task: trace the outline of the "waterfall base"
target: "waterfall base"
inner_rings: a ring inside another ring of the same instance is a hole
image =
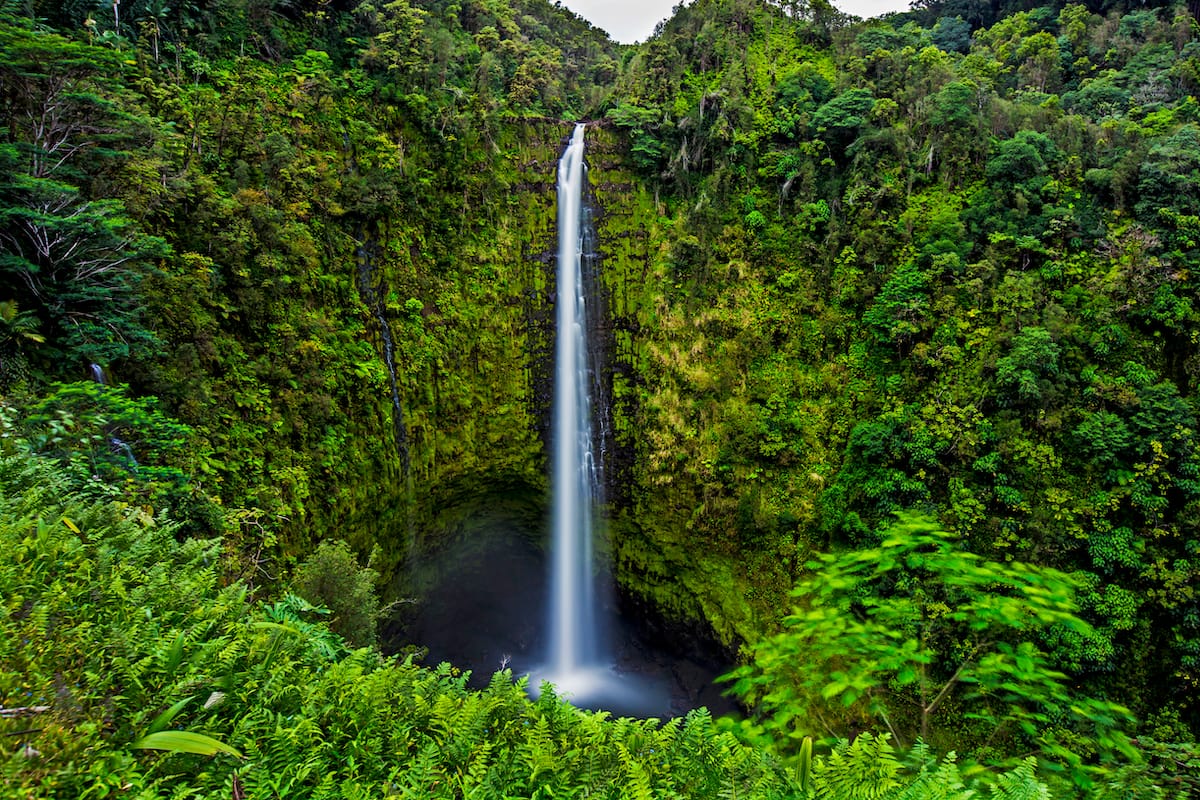
[[[459,534],[440,549],[407,565],[418,586],[404,590],[405,596],[418,596],[418,601],[397,606],[398,616],[383,630],[384,648],[395,653],[411,643],[428,649],[427,666],[445,661],[472,673],[471,686],[485,687],[495,671],[507,668],[516,676],[528,674],[531,693],[539,693],[543,679],[555,685],[555,692],[579,707],[608,710],[618,715],[661,718],[680,715],[706,705],[713,714],[736,713],[738,707],[712,681],[732,666],[700,631],[671,630],[642,619],[653,611],[634,604],[605,605],[602,612],[612,620],[608,636],[611,643],[612,662],[555,676],[545,662],[546,637],[541,612],[547,599],[546,553],[537,540],[541,528],[535,514],[512,513],[515,498],[498,496],[472,505],[469,521],[463,524]]]
[[[657,717],[672,716],[679,711],[672,711],[671,690],[660,678],[656,681],[653,676],[622,673],[614,666],[595,665],[590,667],[581,667],[565,673],[535,669],[529,673],[529,690],[532,697],[540,696],[544,684],[551,684],[556,695],[579,708],[608,711],[614,716]]]

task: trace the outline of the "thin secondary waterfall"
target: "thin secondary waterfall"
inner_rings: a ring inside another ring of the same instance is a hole
[[[560,680],[605,661],[599,650],[599,628],[597,620],[593,533],[593,511],[600,483],[592,433],[592,409],[583,264],[585,236],[583,191],[586,169],[583,159],[585,126],[579,123],[559,164],[557,189],[558,203],[557,323],[555,384],[552,429],[552,557],[550,605],[549,671]]]
[[[411,484],[410,456],[407,427],[405,423],[397,375],[394,340],[389,322],[375,285],[375,269],[374,264],[375,246],[364,226],[360,226],[359,234],[361,242],[355,252],[358,269],[358,286],[361,299],[375,317],[379,327],[383,350],[384,362],[388,375],[393,411],[393,430],[395,445],[400,456],[406,480]]]

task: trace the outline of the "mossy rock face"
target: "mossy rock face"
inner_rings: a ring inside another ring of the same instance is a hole
[[[390,454],[370,492],[346,509],[347,537],[364,553],[378,543],[384,556],[378,566],[390,579],[388,599],[419,592],[426,581],[411,565],[470,532],[472,515],[486,510],[493,498],[521,496],[527,519],[539,501],[545,509],[553,375],[556,250],[556,167],[573,124],[526,120],[502,130],[490,166],[497,184],[508,187],[456,222],[455,234],[433,247],[397,220],[380,240],[373,280],[383,298],[382,312],[395,348],[396,374],[408,450]],[[695,332],[662,329],[663,298],[672,292],[670,260],[675,236],[667,210],[631,168],[624,140],[605,124],[593,124],[587,131],[588,192],[597,230],[600,259],[592,339],[603,360],[600,407],[610,410],[604,454],[613,566],[629,607],[653,607],[666,619],[710,626],[725,645],[735,644],[758,630],[756,608],[772,606],[777,598],[756,595],[755,583],[777,570],[771,563],[748,563],[714,545],[704,491],[687,468],[661,462],[662,447],[677,434],[661,400],[678,390],[660,364],[664,339]],[[393,410],[384,383],[378,384],[376,437],[390,440]],[[385,346],[378,317],[373,330],[381,357]],[[542,520],[531,520],[531,531],[545,528]]]
[[[733,551],[718,548],[725,536],[712,536],[709,525],[722,525],[720,508],[713,508],[688,461],[697,448],[693,444],[678,447],[676,463],[665,463],[661,457],[664,442],[675,441],[677,421],[664,411],[664,401],[679,391],[672,376],[660,366],[665,339],[678,338],[678,346],[704,346],[694,330],[664,330],[662,312],[680,314],[669,299],[676,289],[672,276],[671,254],[679,235],[667,208],[657,200],[652,189],[633,170],[626,143],[616,131],[601,124],[589,129],[588,152],[589,176],[602,259],[602,281],[608,319],[600,332],[610,365],[602,381],[613,416],[614,446],[607,460],[613,561],[618,584],[629,597],[629,607],[651,607],[664,618],[688,626],[698,622],[710,627],[727,647],[755,635],[762,628],[761,613],[776,605],[791,580],[776,564],[745,560]]]
[[[414,554],[427,551],[454,532],[457,523],[446,521],[467,513],[477,501],[512,486],[539,493],[545,490],[545,448],[551,392],[553,313],[550,296],[553,280],[555,242],[554,167],[567,125],[525,121],[499,133],[491,165],[496,183],[508,190],[486,195],[483,206],[455,221],[454,233],[435,247],[417,247],[415,237],[396,232],[406,221],[394,221],[376,268],[375,285],[382,287],[409,286],[407,298],[391,289],[375,331],[378,350],[384,351],[383,323],[395,343],[397,378],[408,452],[396,452],[378,489],[376,510],[364,506],[349,527],[359,530],[359,547],[383,544],[386,573],[394,573]],[[387,401],[380,404],[390,417],[395,413]]]
[[[447,485],[434,497],[428,498],[429,506],[423,510],[427,516],[420,527],[396,532],[406,537],[405,561],[392,571],[385,594],[393,598],[415,599],[423,597],[427,591],[441,580],[441,554],[450,550],[470,551],[474,543],[481,547],[487,547],[486,540],[499,530],[504,537],[526,540],[531,547],[544,548],[547,522],[548,497],[543,486],[523,482],[510,476],[489,480],[474,479],[456,486]],[[380,543],[387,550],[390,543]]]

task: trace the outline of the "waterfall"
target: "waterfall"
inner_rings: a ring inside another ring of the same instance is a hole
[[[397,372],[395,352],[395,343],[389,322],[374,283],[374,244],[364,233],[361,242],[355,252],[358,268],[358,286],[361,299],[373,315],[379,327],[384,361],[388,376],[393,414],[393,435],[397,452],[400,456],[406,479],[411,483],[408,432],[405,423]]]
[[[602,502],[602,452],[611,433],[605,425],[607,410],[601,407],[601,360],[589,351],[587,285],[595,280],[593,262],[597,257],[589,207],[585,202],[584,124],[578,124],[560,161],[558,171],[558,237],[555,369],[551,440],[551,543],[547,662],[531,672],[530,691],[537,694],[543,681],[553,684],[557,693],[577,705],[639,716],[668,708],[668,698],[662,687],[640,676],[621,673],[606,638],[610,620],[600,613],[602,593],[594,542],[595,522],[593,515]]]
[[[585,125],[578,124],[558,167],[558,237],[555,381],[553,404],[551,474],[552,510],[549,669],[557,676],[567,676],[603,661],[598,645],[592,513],[597,500],[599,481],[597,461],[593,448],[591,386],[583,273],[584,225],[583,183],[587,176],[583,161]]]
[[[114,453],[121,453],[125,455],[128,467],[134,474],[138,474],[140,466],[135,456],[131,447],[128,443],[117,437],[113,436],[108,439]]]

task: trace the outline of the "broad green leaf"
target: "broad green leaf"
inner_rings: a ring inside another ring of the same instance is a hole
[[[214,738],[201,734],[185,731],[159,731],[142,737],[131,745],[134,749],[153,749],[212,756],[222,752],[242,759],[242,754],[234,748]]]

